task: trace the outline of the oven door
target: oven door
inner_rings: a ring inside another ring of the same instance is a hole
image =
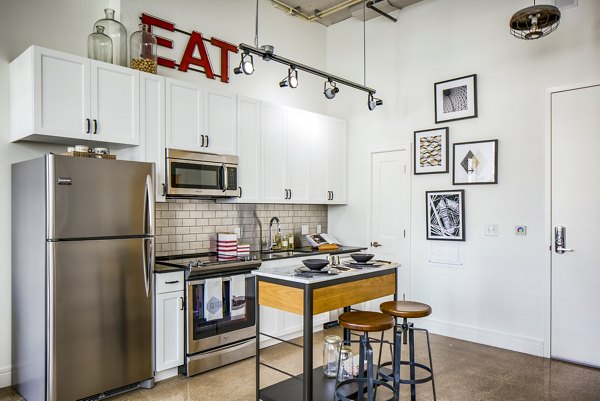
[[[204,351],[245,340],[256,336],[255,315],[255,276],[251,274],[244,275],[246,284],[245,291],[246,301],[245,314],[231,318],[230,291],[230,277],[223,277],[223,319],[207,321],[205,317],[204,306],[204,300],[205,280],[188,280],[187,287],[187,351],[188,355]]]

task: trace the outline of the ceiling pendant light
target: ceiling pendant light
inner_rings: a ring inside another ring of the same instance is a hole
[[[557,7],[550,5],[536,5],[534,0],[534,5],[516,12],[512,17],[509,24],[511,34],[519,39],[528,40],[534,40],[546,36],[557,29],[562,15]]]
[[[370,111],[372,111],[378,106],[384,105],[383,104],[383,100],[376,98],[375,98],[373,93],[369,93],[368,98],[368,107]]]
[[[324,94],[327,99],[333,99],[339,91],[339,89],[336,85],[336,83],[331,80],[329,80],[324,82]],[[328,89],[327,85],[329,83],[330,87]]]
[[[247,52],[243,52],[241,56],[241,61],[239,66],[235,68],[234,69],[234,73],[237,74],[241,74],[243,73],[247,75],[251,75],[254,71],[253,58],[254,57]]]

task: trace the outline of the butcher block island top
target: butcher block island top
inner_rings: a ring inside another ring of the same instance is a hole
[[[335,380],[326,378],[320,367],[313,369],[313,315],[341,308],[348,309],[352,305],[390,295],[396,299],[397,277],[397,268],[401,265],[392,263],[385,263],[377,267],[363,267],[359,269],[342,270],[337,274],[310,273],[312,277],[297,276],[297,270],[300,266],[265,268],[251,272],[257,277],[256,296],[256,317],[257,337],[264,335],[271,337],[260,331],[260,305],[265,306],[301,315],[303,316],[303,374],[283,381],[262,389],[260,387],[260,367],[273,368],[260,360],[260,341],[257,341],[256,376],[256,399],[267,401],[289,401],[302,400],[306,401],[332,399]],[[344,337],[349,339],[349,333],[345,331]]]

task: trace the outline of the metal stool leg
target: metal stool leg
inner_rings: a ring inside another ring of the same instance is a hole
[[[359,374],[359,378],[364,378],[364,362],[366,350],[366,341],[365,336],[361,336],[360,340],[359,355],[359,368],[358,370]],[[363,401],[364,387],[364,382],[360,380],[358,387],[358,396],[357,401]]]
[[[429,366],[431,370],[431,380],[432,384],[433,396],[434,401],[436,401],[436,394],[434,378],[432,360],[432,356],[430,344],[429,334],[428,330],[424,330],[426,334],[428,350],[429,358]]]
[[[369,341],[368,340],[367,333],[365,333],[365,337],[367,337],[367,341],[365,342],[367,365],[367,401],[375,401],[374,392],[374,384],[373,369],[374,371],[373,362],[373,351]],[[359,362],[364,366],[364,361]]]
[[[414,382],[411,383],[411,401],[416,401],[416,385],[414,381],[416,376],[415,373],[415,364],[414,366],[415,361],[414,338],[414,331],[411,323],[408,328],[409,334],[409,350],[410,372],[410,380]]]

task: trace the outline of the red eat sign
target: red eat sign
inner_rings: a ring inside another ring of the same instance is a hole
[[[141,21],[149,26],[150,33],[153,27],[158,27],[173,32],[177,32],[190,35],[179,65],[174,60],[158,56],[157,63],[162,66],[186,72],[192,70],[202,72],[210,79],[215,79],[215,76],[219,76],[222,82],[229,83],[229,53],[238,53],[238,49],[235,45],[213,37],[209,39],[205,39],[200,32],[194,31],[190,33],[175,28],[175,24],[147,14],[143,13],[141,17]],[[214,73],[204,42],[205,41],[210,42],[211,45],[220,48],[220,76]],[[173,49],[173,41],[155,34],[157,41],[157,45]],[[200,58],[194,57],[194,50],[198,50]],[[200,67],[204,70],[195,69],[190,65]]]

